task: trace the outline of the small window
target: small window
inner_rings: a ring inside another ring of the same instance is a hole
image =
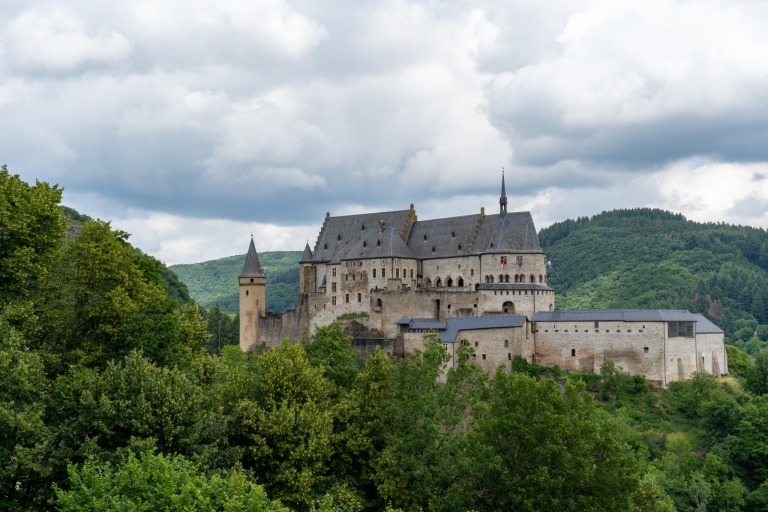
[[[338,241],[342,240],[341,239],[341,235],[339,234],[337,238]]]
[[[336,305],[336,296],[332,296],[332,305]]]
[[[599,323],[600,322],[596,321],[594,322],[594,326],[596,329],[599,328]]]
[[[381,277],[384,278],[386,277],[386,270],[387,269],[383,268],[381,270]]]
[[[571,349],[571,356],[574,357],[576,356],[576,349]]]
[[[508,353],[508,360],[512,361],[510,360],[512,360],[512,356],[511,353]]]
[[[647,347],[644,347],[644,353],[648,353],[649,351],[649,347],[645,346]]]
[[[482,355],[482,360],[486,360],[486,355],[484,352]]]
[[[360,303],[361,301],[361,293],[358,293],[357,296],[357,302]]]
[[[334,268],[332,268],[332,277],[336,277],[337,275],[337,270],[334,266]]]
[[[376,271],[375,267],[373,270],[372,268],[372,277],[375,278],[377,277]]]
[[[427,234],[424,235],[424,240],[427,240],[428,238]]]
[[[332,292],[336,292],[337,290],[337,284],[338,283],[334,282],[332,284]]]
[[[508,340],[504,340],[504,348],[508,348],[509,344],[509,341]]]
[[[254,281],[253,277],[252,279],[251,277],[250,282],[253,283]]]
[[[249,292],[250,291],[246,290],[246,296],[249,296]]]
[[[475,348],[476,347],[478,347],[478,343],[476,340],[474,343]]]
[[[348,303],[350,302],[349,298],[349,294],[346,294],[345,297],[345,302]]]

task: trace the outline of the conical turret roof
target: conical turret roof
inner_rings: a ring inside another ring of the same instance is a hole
[[[302,256],[300,262],[301,263],[312,263],[312,252],[308,243],[309,242],[307,242]]]
[[[261,266],[255,246],[253,238],[251,238],[243,269],[239,277],[243,278],[256,277],[266,277]]]

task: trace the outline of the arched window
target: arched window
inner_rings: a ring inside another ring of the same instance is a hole
[[[448,277],[446,280],[446,287],[451,288],[453,285],[453,281],[451,277]]]
[[[503,304],[502,308],[502,312],[506,314],[514,314],[515,312],[514,304],[512,302],[508,301]]]
[[[427,278],[426,278],[424,282],[424,286],[428,288],[432,287],[432,284],[431,279]]]
[[[492,275],[487,276],[489,277],[489,283],[491,283],[491,285],[494,281],[494,279]]]
[[[503,283],[504,282],[503,279],[503,275],[501,274],[500,273],[498,277],[499,279],[499,283]]]
[[[530,276],[530,283],[534,283],[535,281],[535,277],[532,273]]]
[[[549,311],[553,311],[553,304],[549,304]]]
[[[543,276],[541,275],[539,275],[539,283],[543,283]]]
[[[462,277],[459,277],[457,281],[457,286],[462,287],[464,286],[464,282]]]
[[[436,288],[442,288],[442,280],[439,278],[438,277],[435,283],[436,283]]]
[[[510,282],[510,278],[509,274],[505,274],[505,283],[509,283]]]

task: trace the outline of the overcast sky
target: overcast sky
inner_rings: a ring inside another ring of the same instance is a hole
[[[420,219],[497,211],[501,169],[505,167],[510,211],[530,210],[539,228],[557,221],[619,208],[654,206],[682,213],[691,219],[768,227],[768,3],[763,0],[681,1],[451,1],[116,0],[101,2],[70,0],[3,0],[0,6],[0,161],[27,180],[57,183],[64,187],[64,204],[130,232],[134,245],[170,264],[196,262],[245,252],[252,232],[259,251],[302,249],[307,238],[313,244],[326,211],[339,215],[366,211],[407,209],[413,202]]]

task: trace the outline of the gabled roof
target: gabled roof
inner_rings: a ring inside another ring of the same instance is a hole
[[[413,259],[414,255],[399,235],[392,227],[383,231],[371,229],[352,247],[340,258],[344,260],[367,259],[378,258],[408,258]]]
[[[696,317],[696,332],[703,334],[722,334],[725,332],[704,316],[700,314],[694,314],[694,317]]]
[[[252,237],[241,274],[239,276],[240,278],[261,277],[266,277],[260,264],[260,263],[253,239]]]
[[[473,240],[480,214],[414,222],[407,241],[408,246],[417,258],[424,259],[451,257],[466,255],[474,253]]]
[[[505,215],[491,215],[485,216],[478,232],[475,248],[475,252],[541,252],[538,236],[530,212],[512,212]]]
[[[651,322],[680,321],[698,321],[697,316],[686,310],[650,310],[628,309],[607,309],[605,310],[562,310],[539,312],[533,315],[532,320],[536,322],[585,321],[610,321],[639,322],[646,321]]]
[[[312,259],[316,263],[337,263],[372,230],[377,233],[383,224],[384,229],[392,228],[398,233],[404,228],[409,214],[409,210],[399,210],[401,211],[380,212],[332,217],[328,216],[321,230]]]

